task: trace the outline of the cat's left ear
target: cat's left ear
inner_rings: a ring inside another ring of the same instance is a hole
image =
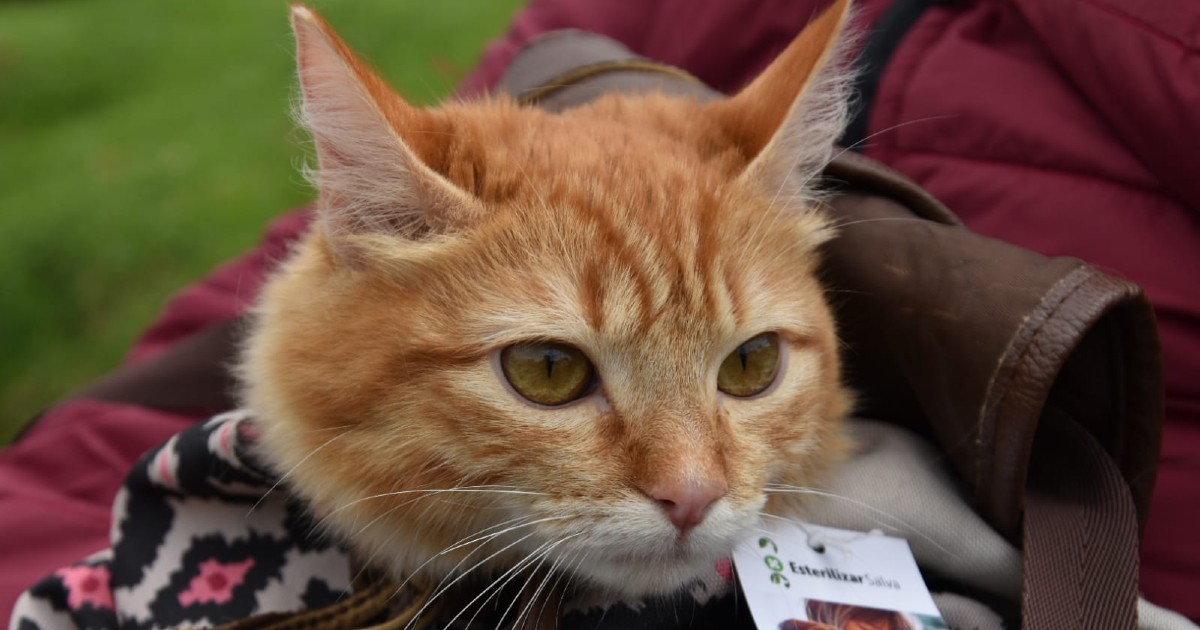
[[[845,54],[846,45],[844,33],[851,14],[850,0],[837,0],[807,26],[796,38],[757,78],[734,97],[711,104],[714,114],[750,161],[741,178],[778,198],[805,199],[811,195],[812,185],[831,157],[834,143],[842,134],[848,120],[848,101],[852,76]]]
[[[315,180],[320,193],[320,220],[336,251],[355,257],[346,236],[383,235],[413,239],[427,233],[445,232],[471,226],[482,214],[480,201],[428,166],[409,145],[415,136],[437,132],[425,111],[407,103],[370,70],[314,11],[298,4],[292,8],[292,22],[297,44],[297,62],[303,101],[301,114],[315,141],[318,163]]]

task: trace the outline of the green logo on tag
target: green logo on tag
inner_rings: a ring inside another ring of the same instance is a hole
[[[790,582],[787,577],[783,575],[784,565],[783,561],[774,555],[768,555],[763,558],[764,563],[771,572],[770,581],[774,584],[790,588]],[[767,537],[763,537],[758,540],[759,547],[766,549],[769,545],[773,553],[778,553],[778,547],[774,541]]]

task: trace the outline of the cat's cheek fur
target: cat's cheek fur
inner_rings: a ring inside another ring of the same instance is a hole
[[[841,424],[853,404],[851,394],[840,385],[840,370],[836,349],[836,339],[830,332],[804,341],[790,341],[774,389],[767,395],[741,399],[724,395],[722,402],[734,424],[747,440],[757,445],[755,451],[762,458],[749,466],[764,474],[754,487],[765,492],[767,503],[763,512],[791,519],[802,516],[806,497],[802,490],[818,488],[833,467],[843,461],[850,449]],[[780,492],[779,487],[793,487],[801,492]],[[832,331],[831,321],[824,330]]]

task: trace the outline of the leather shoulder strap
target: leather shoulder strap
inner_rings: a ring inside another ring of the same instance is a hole
[[[1110,457],[1089,432],[1067,417],[1053,414],[1043,418],[1030,472],[1024,520],[1022,621],[1024,627],[1082,630],[1094,628],[1137,628],[1138,548],[1130,542],[1137,540],[1137,521],[1130,490]]]

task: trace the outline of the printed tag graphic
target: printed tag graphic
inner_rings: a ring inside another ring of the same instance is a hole
[[[931,630],[947,628],[925,585],[906,541],[876,533],[864,533],[779,520],[761,529],[735,549],[734,559],[739,581],[759,630],[851,630],[881,628]]]

